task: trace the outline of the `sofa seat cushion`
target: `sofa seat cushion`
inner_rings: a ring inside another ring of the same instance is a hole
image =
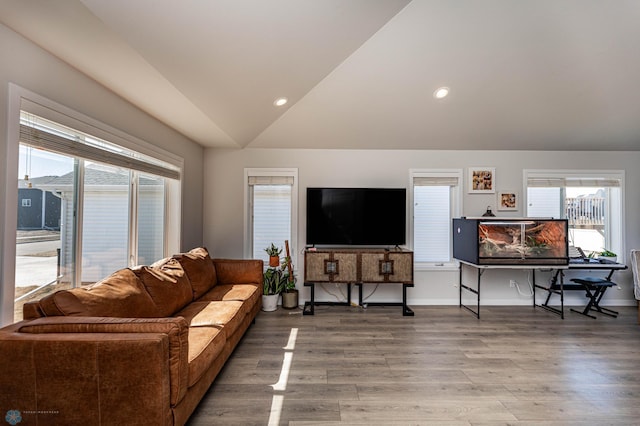
[[[160,317],[157,307],[141,281],[131,269],[126,268],[115,272],[104,279],[94,284],[67,290],[60,290],[40,300],[41,309],[46,316],[80,316],[103,317],[142,318]]]
[[[181,264],[187,275],[191,284],[193,293],[193,300],[197,299],[207,292],[211,288],[216,285],[216,272],[212,261],[206,248],[201,247],[193,249],[186,253],[177,254],[172,257]]]
[[[220,326],[194,326],[189,327],[188,340],[189,344],[188,357],[188,387],[193,386],[209,368],[213,364],[215,359],[221,354],[225,347],[226,341],[225,333]]]
[[[150,266],[140,266],[133,269],[134,273],[138,276],[156,305],[161,317],[171,316],[192,301],[193,294],[190,282],[184,270],[179,262],[176,259],[168,258],[157,262]]]
[[[242,301],[197,301],[191,303],[174,316],[183,316],[191,327],[219,327],[225,329],[227,335],[231,335],[237,330],[245,315],[248,307],[243,305]]]
[[[262,293],[258,286],[251,284],[218,284],[199,299],[199,301],[248,301],[252,304],[256,303],[260,298]]]
[[[189,332],[189,386],[194,385],[210,366],[215,358],[220,355],[226,344],[226,337],[232,335],[241,325],[246,313],[242,301],[199,301],[191,303],[175,315],[185,318],[190,327]]]

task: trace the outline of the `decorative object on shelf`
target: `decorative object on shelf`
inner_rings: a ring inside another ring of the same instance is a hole
[[[516,191],[512,191],[502,191],[498,192],[497,199],[498,206],[497,211],[518,211],[518,195]]]
[[[264,249],[265,251],[269,256],[269,266],[272,267],[278,267],[280,264],[280,255],[282,252],[282,248],[277,247],[272,243],[271,242],[271,246]]]
[[[296,288],[296,280],[290,254],[289,244],[288,240],[285,240],[285,245],[286,255],[282,262],[281,267],[285,274],[287,279],[286,282],[285,287],[282,293],[282,307],[286,309],[293,309],[298,307],[299,294]]]
[[[495,217],[496,215],[492,212],[491,207],[492,206],[487,206],[486,212],[481,216],[484,217]]]
[[[495,168],[487,167],[470,167],[468,170],[468,192],[480,194],[495,193]]]

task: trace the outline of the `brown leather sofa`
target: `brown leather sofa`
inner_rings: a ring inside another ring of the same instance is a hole
[[[20,416],[20,425],[183,425],[187,420],[260,310],[263,263],[259,260],[212,260],[205,248],[198,248],[157,262],[152,265],[120,270],[96,284],[70,290],[62,290],[24,307],[24,320],[0,329],[0,415]]]

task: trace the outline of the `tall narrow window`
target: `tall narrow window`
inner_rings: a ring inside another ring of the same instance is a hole
[[[414,259],[417,266],[430,267],[441,267],[453,265],[451,241],[451,230],[452,218],[458,216],[461,207],[459,186],[462,179],[462,172],[458,170],[449,171],[445,170],[411,170],[412,192],[412,218]]]
[[[569,226],[569,244],[581,248],[586,252],[598,252],[606,249],[615,252],[622,260],[624,255],[622,240],[623,203],[622,194],[624,175],[623,171],[565,171],[543,170],[524,170],[527,192],[527,217],[550,217],[567,219]]]
[[[292,251],[296,240],[297,218],[297,169],[245,169],[247,188],[247,237],[245,241],[245,252],[246,256],[267,261],[268,257],[264,249],[273,244],[284,249],[285,240],[288,240]],[[296,252],[291,252],[293,257]]]

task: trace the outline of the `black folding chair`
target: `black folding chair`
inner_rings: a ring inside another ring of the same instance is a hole
[[[608,288],[618,285],[607,278],[589,277],[584,277],[582,278],[573,278],[571,281],[581,285],[586,294],[589,299],[588,303],[582,311],[571,309],[571,311],[596,319],[596,316],[588,314],[592,309],[598,312],[615,318],[618,314],[618,312],[600,306],[600,302]]]

